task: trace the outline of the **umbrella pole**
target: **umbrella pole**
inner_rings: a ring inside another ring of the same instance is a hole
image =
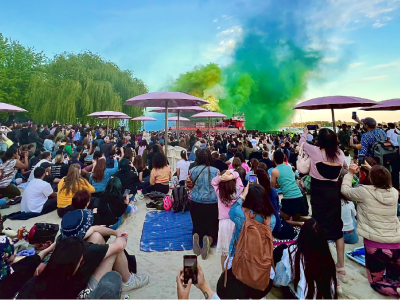
[[[145,121],[143,121],[143,131],[145,131]]]
[[[335,118],[333,106],[331,105],[332,121],[333,130],[336,134],[336,127]]]
[[[210,133],[210,122],[211,118],[209,116],[209,123],[208,121],[209,125],[208,123],[209,127],[209,128],[208,132],[209,130],[208,134],[209,132],[208,140],[210,141],[211,140]]]
[[[109,116],[108,118],[107,128],[106,137],[108,135],[109,127]]]
[[[168,152],[167,148],[168,142],[168,100],[165,100],[165,139],[164,137],[165,145],[165,155],[167,158],[167,152]]]
[[[180,110],[178,110],[178,113],[177,117],[178,115],[177,124],[177,139],[179,143],[180,138],[180,134],[179,136],[180,130]]]

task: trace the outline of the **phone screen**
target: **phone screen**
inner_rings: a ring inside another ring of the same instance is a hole
[[[359,155],[358,160],[358,166],[362,166],[360,165],[364,164],[365,160],[365,156],[363,155]]]
[[[128,190],[127,188],[124,192],[123,196],[126,197],[130,192],[129,188]]]
[[[307,125],[308,130],[316,130],[317,129],[317,125]]]
[[[356,119],[357,117],[357,113],[356,112],[352,112],[352,119]]]
[[[256,184],[257,182],[257,175],[249,175],[249,180],[251,184]]]
[[[190,278],[191,280],[192,278],[192,284],[197,284],[198,269],[197,268],[197,256],[195,255],[185,255],[184,258],[184,283],[187,284]]]

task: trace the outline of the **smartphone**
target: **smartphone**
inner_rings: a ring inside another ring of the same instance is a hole
[[[317,125],[307,125],[307,129],[310,130],[316,130],[317,129]]]
[[[192,278],[192,284],[197,284],[198,269],[197,268],[197,256],[195,255],[184,255],[183,263],[184,265],[184,283],[187,284],[190,278],[191,280]]]
[[[358,166],[360,166],[364,164],[365,162],[365,155],[360,154],[358,157]]]
[[[257,175],[249,175],[249,182],[252,184],[256,184],[257,182]]]
[[[352,118],[354,121],[357,117],[357,113],[356,112],[352,112]]]
[[[126,189],[124,192],[123,196],[126,197],[128,194],[129,196],[130,190],[128,189]]]

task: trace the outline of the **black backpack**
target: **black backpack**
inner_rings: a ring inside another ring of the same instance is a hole
[[[190,201],[188,197],[188,194],[186,190],[185,186],[178,186],[173,189],[172,195],[173,197],[173,210],[175,213],[180,212],[184,213],[185,211],[189,211],[190,209]]]

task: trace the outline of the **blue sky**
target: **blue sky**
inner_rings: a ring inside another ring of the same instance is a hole
[[[183,72],[189,71],[196,65],[214,62],[224,65],[228,64],[236,42],[240,40],[242,32],[248,22],[261,12],[268,18],[268,13],[274,10],[293,12],[311,41],[310,46],[324,51],[324,59],[318,74],[311,74],[307,91],[299,101],[319,96],[340,94],[357,96],[378,100],[400,97],[400,39],[399,0],[316,0],[302,1],[254,0],[214,1],[210,0],[100,1],[39,1],[0,1],[2,15],[0,22],[0,32],[7,37],[18,40],[26,46],[32,46],[50,56],[66,51],[75,52],[90,50],[117,64],[123,69],[132,69],[135,75],[145,81],[151,91],[161,90],[168,82]],[[330,111],[309,112],[303,111],[296,114],[294,120],[330,119]],[[390,112],[368,113],[379,120],[399,120],[396,113]],[[337,119],[350,120],[351,110],[336,111]],[[149,122],[145,125],[150,129],[160,125]]]

